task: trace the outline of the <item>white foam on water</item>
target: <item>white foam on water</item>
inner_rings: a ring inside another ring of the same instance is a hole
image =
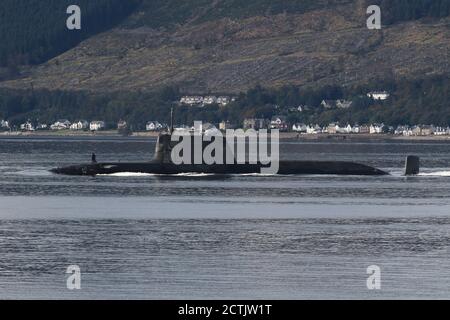
[[[31,169],[27,170],[24,170],[8,173],[11,174],[25,176],[50,176],[51,174],[51,172],[47,170],[43,169],[42,170],[36,169]]]
[[[277,176],[277,174],[271,174],[255,173],[250,173],[246,174],[234,174],[237,176],[246,176],[263,177],[270,177]],[[287,174],[286,176],[288,176]]]
[[[446,171],[442,170],[444,171],[439,171],[431,172],[433,171],[422,172],[417,175],[413,175],[413,176],[418,177],[450,177],[450,171]],[[405,177],[404,170],[392,169],[387,169],[386,172],[389,172],[390,176],[397,178],[403,178]],[[425,170],[431,170],[433,169],[429,168]]]
[[[434,177],[450,177],[450,171],[436,171],[438,172],[433,172],[419,173],[418,177],[419,176]]]
[[[145,173],[133,172],[118,172],[120,173],[104,174],[99,174],[96,176],[102,176],[119,177],[137,177],[152,176],[156,176],[156,174]]]
[[[171,175],[171,176],[188,177],[202,177],[213,176],[217,174],[208,173],[210,174],[204,173],[182,173],[178,174]]]

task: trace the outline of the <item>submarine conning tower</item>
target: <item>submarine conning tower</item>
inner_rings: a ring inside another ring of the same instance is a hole
[[[166,132],[159,134],[156,144],[155,150],[154,161],[160,163],[171,163],[171,134],[167,132]]]
[[[168,132],[162,132],[158,137],[156,144],[155,150],[155,154],[153,160],[158,163],[165,164],[173,164],[171,154],[173,148],[180,142],[178,141],[172,141],[172,133]],[[191,162],[194,163],[195,161],[194,146],[195,144],[194,139],[199,136],[203,137],[203,133],[197,134],[193,132],[186,132],[180,135],[184,139],[191,139],[191,143],[192,149],[190,150],[191,158]],[[234,152],[230,151],[233,149],[228,145],[226,138],[222,137],[216,137],[213,139],[221,139],[222,141],[224,153],[223,154],[223,163],[227,163],[227,154],[232,152],[234,159],[233,164],[237,161]],[[202,141],[202,153],[205,149],[205,148],[212,142]]]

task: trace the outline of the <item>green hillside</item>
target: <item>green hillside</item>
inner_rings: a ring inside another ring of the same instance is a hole
[[[258,86],[240,94],[237,102],[226,108],[211,106],[207,108],[177,107],[175,122],[187,124],[199,119],[215,123],[225,120],[241,125],[244,118],[270,118],[276,115],[285,115],[290,122],[318,123],[322,125],[337,121],[344,123],[366,123],[383,122],[388,125],[413,124],[430,124],[446,126],[450,125],[450,109],[448,104],[450,91],[450,80],[444,76],[410,81],[383,81],[352,88],[345,88],[338,86],[329,86],[317,88],[301,88],[294,86],[286,86],[278,89],[266,88]],[[12,124],[17,125],[29,119],[50,123],[56,119],[65,118],[74,121],[78,119],[104,119],[110,126],[114,126],[120,118],[132,124],[135,129],[144,129],[147,121],[157,119],[161,121],[169,121],[170,109],[181,95],[177,88],[167,87],[158,91],[147,93],[114,93],[93,95],[83,92],[73,92],[42,90],[35,91],[25,90],[8,90],[0,89],[0,119],[9,119]],[[320,106],[322,99],[351,99],[354,103],[351,108],[327,110]],[[366,98],[366,93],[375,88],[388,89],[392,97],[383,103]],[[301,113],[291,112],[291,108],[301,104],[311,106],[310,110]]]

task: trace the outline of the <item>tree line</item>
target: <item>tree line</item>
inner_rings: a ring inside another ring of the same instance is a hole
[[[286,13],[302,13],[319,8],[335,6],[341,4],[352,3],[356,4],[358,0],[237,0],[192,0],[188,1],[180,0],[142,0],[140,8],[142,15],[130,22],[130,26],[148,26],[154,28],[175,26],[186,22],[197,23],[223,18],[239,19],[259,15],[270,15]],[[402,21],[419,19],[425,17],[447,17],[450,13],[450,0],[367,0],[366,6],[376,4],[381,6],[383,14],[383,23],[391,24]]]
[[[140,0],[98,0],[92,1],[84,0],[3,0],[0,7],[0,67],[8,67],[12,73],[19,65],[36,64],[44,62],[57,55],[73,47],[83,40],[99,32],[106,30],[120,22],[132,12],[140,2]],[[82,30],[69,31],[66,26],[68,15],[66,11],[68,6],[75,4],[82,9]]]
[[[324,125],[337,121],[344,123],[357,123],[361,124],[379,122],[391,125],[407,124],[411,125],[418,124],[450,125],[450,80],[443,76],[413,80],[385,80],[350,88],[335,86],[326,86],[319,88],[288,86],[274,89],[257,86],[240,94],[235,102],[223,108],[216,105],[201,107],[180,106],[178,102],[182,94],[177,87],[168,87],[152,92],[118,92],[107,94],[96,94],[85,92],[78,92],[39,90],[22,90],[0,89],[0,118],[17,125],[29,119],[44,123],[51,123],[58,119],[81,120],[103,120],[113,126],[120,120],[124,120],[133,125],[134,130],[143,130],[147,121],[169,122],[171,107],[175,107],[175,124],[190,124],[195,120],[216,123],[227,121],[240,126],[245,118],[262,118],[269,119],[276,115],[285,115],[291,123],[299,122]],[[354,102],[349,109],[325,109],[320,103],[325,99],[346,99]],[[374,90],[387,90],[391,95],[387,101],[375,101],[367,97],[367,93]],[[298,112],[298,106],[303,106],[302,112]]]
[[[371,0],[367,3],[379,5],[382,9],[383,19],[383,23],[387,24],[391,24],[403,21],[415,20],[427,17],[440,18],[447,17],[450,13],[450,0]]]

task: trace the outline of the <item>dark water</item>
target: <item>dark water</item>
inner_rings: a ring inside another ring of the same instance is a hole
[[[168,176],[133,175],[86,177],[68,177],[52,175],[47,170],[53,167],[89,161],[91,152],[96,152],[99,161],[144,161],[152,157],[155,139],[70,139],[66,138],[34,139],[2,139],[0,146],[0,298],[135,298],[139,299],[244,298],[294,299],[299,298],[431,298],[450,299],[450,143],[440,142],[282,142],[280,153],[286,159],[350,160],[372,165],[390,171],[392,176],[380,177],[293,176],[235,176],[221,177],[196,175]],[[401,174],[406,154],[420,155],[424,172],[421,176],[404,178]],[[71,291],[66,288],[66,267],[79,264],[82,275],[82,290]],[[381,268],[382,290],[368,290],[366,268],[375,264]]]

